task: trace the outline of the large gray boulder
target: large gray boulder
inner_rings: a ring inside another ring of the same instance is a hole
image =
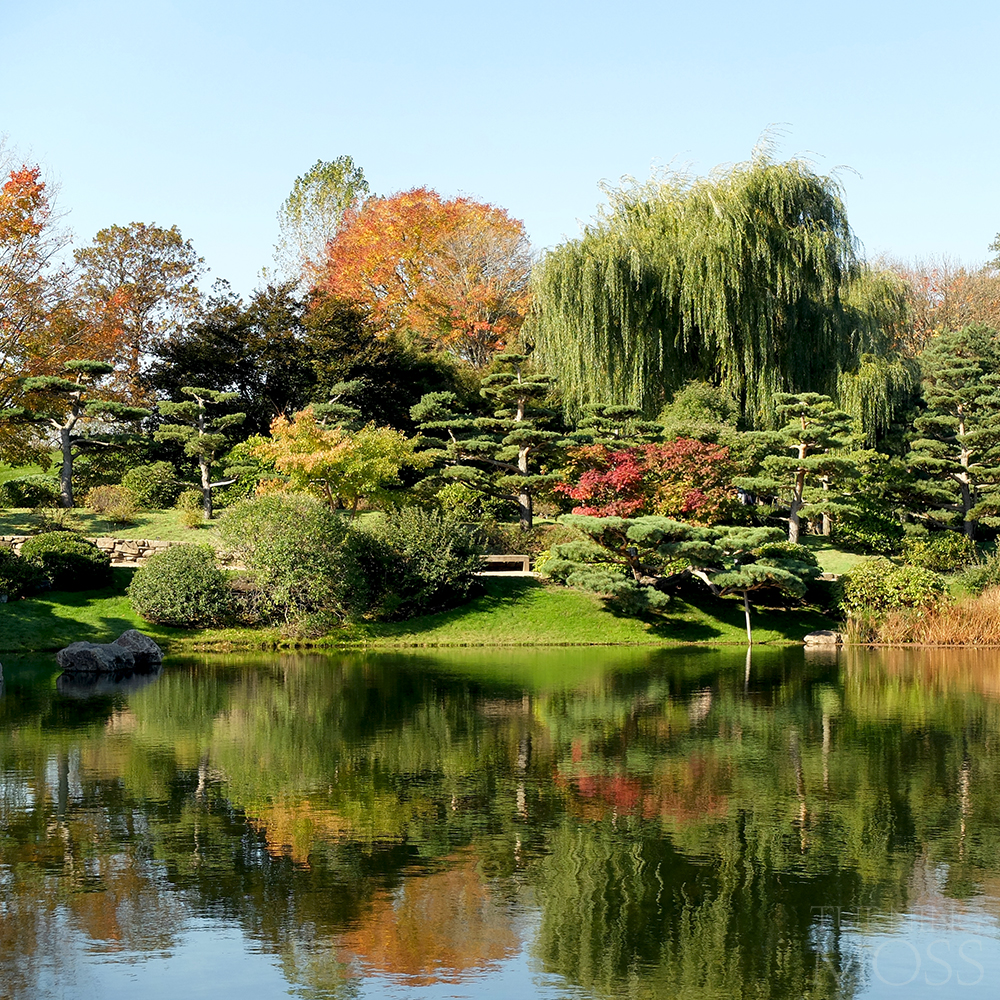
[[[115,640],[113,644],[124,648],[132,653],[136,669],[145,669],[160,665],[163,658],[163,653],[160,647],[149,637],[134,628],[124,633]]]
[[[117,673],[127,671],[148,671],[160,666],[163,656],[162,650],[152,639],[135,629],[127,631],[111,643],[98,644],[84,641],[74,643],[56,653],[57,661],[64,671],[82,674]]]
[[[135,666],[135,658],[131,651],[113,643],[99,644],[83,641],[72,644],[56,653],[57,663],[63,670],[78,673],[110,673],[133,670]]]
[[[839,632],[828,630],[819,630],[808,634],[804,638],[804,643],[808,646],[834,646],[843,643],[843,634]]]

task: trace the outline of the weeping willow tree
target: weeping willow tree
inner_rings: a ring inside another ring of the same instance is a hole
[[[906,305],[901,284],[868,269],[861,261],[835,180],[815,174],[803,161],[775,162],[760,148],[750,161],[699,179],[676,173],[609,191],[609,205],[579,238],[562,244],[545,256],[534,272],[534,310],[523,333],[546,368],[558,376],[571,410],[590,404],[636,405],[649,415],[689,379],[705,379],[724,388],[739,402],[746,422],[764,427],[773,421],[772,396],[778,392],[813,391],[836,395],[839,374],[855,370],[863,354],[884,355],[891,347],[894,328],[904,320]]]

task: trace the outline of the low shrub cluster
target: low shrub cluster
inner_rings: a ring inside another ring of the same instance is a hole
[[[122,525],[133,524],[137,522],[139,511],[139,502],[132,491],[123,486],[113,485],[94,486],[85,495],[85,504],[90,510],[102,515],[111,523]]]
[[[146,564],[137,571],[129,586],[128,595],[135,611],[148,621],[182,627],[213,626],[223,624],[232,614],[233,602],[225,573],[217,566],[214,552],[209,546],[179,545],[152,556]]]
[[[974,541],[964,534],[954,531],[941,531],[934,534],[908,538],[903,545],[903,554],[908,564],[940,573],[949,573],[958,571],[977,562],[978,557]]]
[[[176,469],[172,463],[165,461],[161,461],[150,464],[137,466],[131,469],[122,477],[121,486],[132,494],[140,507],[144,509],[168,508],[175,503],[183,487]]]
[[[468,596],[482,563],[483,547],[472,530],[455,518],[412,508],[388,514],[366,531],[351,531],[345,547],[345,565],[350,585],[347,601],[354,611],[382,620],[398,620],[448,609],[464,601]]]
[[[21,558],[37,567],[53,589],[77,591],[102,588],[111,584],[112,576],[109,556],[88,540],[73,532],[65,531],[54,531],[33,536],[26,541],[21,550]]]
[[[245,566],[257,600],[256,610],[263,617],[289,621],[325,611],[340,611],[344,608],[345,576],[342,551],[347,529],[343,521],[322,504],[303,494],[274,494],[240,501],[225,511],[219,521],[219,531],[224,545]]]
[[[990,588],[1000,586],[1000,553],[995,553],[984,562],[971,565],[961,574],[960,581],[964,590],[974,596],[978,596]]]
[[[928,614],[947,601],[946,581],[934,571],[910,565],[898,566],[882,556],[861,561],[840,581],[839,605],[847,620],[848,630],[855,641],[902,641],[892,637],[894,628]]]
[[[447,484],[437,491],[435,499],[442,513],[459,521],[470,522],[496,521],[516,515],[516,506],[510,501],[488,496],[471,488],[463,483],[455,481]]]
[[[840,607],[848,617],[879,616],[902,609],[919,609],[932,607],[942,600],[946,592],[946,583],[938,573],[915,566],[898,566],[882,556],[860,561],[841,581]]]
[[[472,531],[454,519],[412,508],[393,513],[365,527],[349,526],[322,504],[302,494],[277,494],[239,501],[220,518],[220,533],[227,548],[247,568],[247,580],[253,596],[244,606],[261,619],[289,622],[313,619],[326,626],[332,618],[361,617],[397,619],[444,610],[466,599],[480,567],[483,549]]]
[[[50,476],[36,474],[9,479],[0,484],[0,506],[20,508],[41,508],[58,506],[60,501],[60,487],[58,482]]]
[[[839,512],[833,521],[832,540],[837,546],[848,551],[863,554],[874,554],[888,556],[898,553],[904,538],[904,529],[899,520],[866,506],[856,511],[848,511]]]
[[[0,594],[11,600],[27,596],[45,588],[49,582],[43,571],[35,564],[19,556],[10,548],[0,546]]]
[[[183,491],[176,497],[175,508],[181,511],[183,527],[192,528],[196,527],[204,521],[203,498],[201,490],[192,488]]]
[[[955,603],[943,602],[927,609],[901,609],[887,614],[879,620],[866,619],[852,630],[852,638],[856,641],[887,643],[912,643],[943,646],[952,645],[1000,646],[1000,587],[991,587],[978,596],[969,596]]]

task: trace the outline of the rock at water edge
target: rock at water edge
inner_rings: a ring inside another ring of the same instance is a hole
[[[102,644],[81,641],[72,644],[56,653],[57,664],[64,670],[82,673],[96,673],[134,670],[135,658],[130,650],[112,643]]]
[[[135,629],[130,629],[117,638],[112,645],[119,646],[131,652],[134,659],[135,667],[139,669],[156,666],[162,663],[163,653],[160,647],[149,637]]]

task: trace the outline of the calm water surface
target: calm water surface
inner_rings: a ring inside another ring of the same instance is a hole
[[[748,677],[743,652],[564,649],[549,651],[454,650],[428,654],[174,658],[156,679],[88,692],[65,684],[52,658],[6,659],[0,710],[0,996],[8,1000],[210,997],[603,998],[995,997],[1000,975],[1000,651],[847,652],[810,658],[801,650],[755,650]]]

